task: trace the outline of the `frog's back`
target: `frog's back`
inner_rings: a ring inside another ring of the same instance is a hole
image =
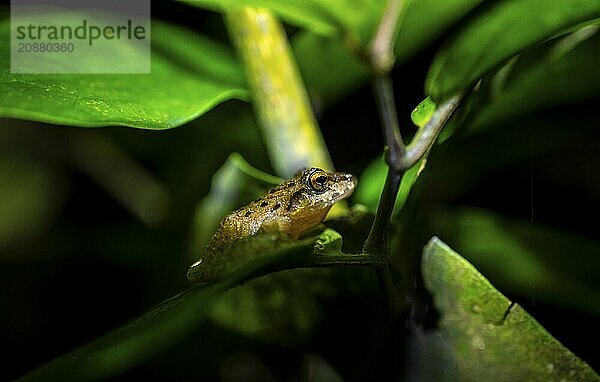
[[[256,220],[246,216],[244,209],[239,209],[226,216],[220,223],[207,248],[208,253],[220,250],[226,247],[241,237],[251,236],[257,232],[260,225]]]

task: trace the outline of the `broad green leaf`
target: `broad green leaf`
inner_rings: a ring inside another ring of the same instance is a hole
[[[600,259],[597,255],[600,251],[600,244],[592,240],[528,222],[504,218],[489,211],[464,208],[443,213],[438,213],[436,217],[435,231],[489,276],[501,289],[549,303],[580,309],[600,315]]]
[[[307,29],[292,36],[292,43],[298,63],[313,103],[318,107],[336,102],[369,80],[369,69],[365,62],[349,48],[347,40],[338,37],[349,31],[360,38],[364,49],[372,36],[385,5],[384,1],[345,0],[336,2],[321,0],[298,1],[260,0],[198,0],[187,3],[219,11],[249,5],[262,6],[270,9],[287,22]],[[398,62],[404,62],[421,50],[459,19],[479,4],[483,0],[456,0],[440,2],[436,0],[409,1],[402,23],[399,28],[395,53]]]
[[[483,127],[550,107],[562,104],[581,101],[595,97],[600,93],[600,73],[597,69],[600,58],[600,34],[597,26],[588,26],[564,37],[553,40],[525,52],[511,65],[506,81],[491,95],[492,99],[485,104],[479,109],[474,117],[473,128]]]
[[[152,51],[151,74],[11,74],[9,66],[9,20],[2,20],[0,26],[0,117],[18,118],[57,124],[91,127],[112,125],[127,126],[150,129],[167,129],[181,125],[198,117],[219,103],[232,98],[245,99],[247,95],[243,73],[230,50],[207,38],[203,37],[177,26],[154,21],[152,25]],[[131,60],[137,60],[136,52],[131,51]]]
[[[212,321],[218,325],[264,342],[270,342],[290,344],[306,341],[317,322],[323,318],[321,304],[326,298],[334,296],[342,289],[348,289],[349,284],[356,289],[357,284],[362,286],[371,281],[364,272],[368,269],[356,269],[343,272],[331,269],[300,269],[291,271],[271,273],[228,291],[214,307],[211,314]],[[220,253],[202,257],[201,262],[193,265],[188,274],[189,278],[201,281],[226,277],[247,263],[261,258],[271,250],[284,246],[287,254],[271,267],[269,271],[306,266],[306,258],[320,254],[335,255],[344,255],[341,251],[342,239],[336,231],[327,228],[316,238],[312,236],[295,242],[275,235],[266,235],[259,237],[260,241],[255,237],[239,240],[232,246]]]
[[[446,30],[485,0],[412,0],[407,3],[407,8],[398,32],[395,48],[395,53],[398,61],[403,62],[425,48],[432,41],[440,36]]]
[[[246,6],[250,6],[267,8],[275,12],[280,17],[292,24],[306,28],[322,35],[334,35],[338,33],[335,19],[322,7],[316,1],[307,1],[303,3],[299,1],[259,0],[244,0],[240,1],[230,0],[184,0],[188,4],[220,12],[228,10],[235,10]]]
[[[426,83],[426,92],[436,100],[442,100],[470,86],[485,73],[526,48],[540,42],[577,25],[600,17],[600,3],[596,0],[577,0],[566,2],[560,2],[541,0],[506,0],[491,3],[477,14],[454,34],[436,56],[429,71]]]
[[[287,345],[304,343],[308,341],[317,323],[323,319],[323,302],[339,293],[340,289],[345,289],[350,282],[350,276],[343,280],[338,270],[330,269],[300,269],[291,271],[273,273],[253,280],[227,292],[219,302],[215,305],[211,315],[212,322],[231,331],[236,332],[264,343],[278,343]],[[364,272],[354,269],[350,274],[353,282],[364,284]]]
[[[332,231],[327,231],[319,236],[308,237],[302,240],[282,242],[270,235],[256,236],[232,246],[231,251],[243,252],[245,261],[229,273],[227,278],[206,287],[196,286],[162,303],[142,316],[87,344],[23,376],[19,381],[58,380],[101,380],[119,374],[155,356],[180,341],[206,320],[215,301],[227,290],[272,268],[278,269],[277,263],[289,266],[289,260],[278,263],[289,256],[326,253],[335,252],[339,245],[339,235]],[[256,253],[248,253],[252,248]]]
[[[384,10],[386,2],[381,0],[338,0],[334,1],[322,0],[191,0],[187,3],[218,11],[238,8],[244,6],[256,6],[270,9],[287,22],[304,28],[319,35],[328,37],[349,35],[358,40],[351,43],[360,43],[363,47],[367,46],[375,32],[378,23]],[[406,11],[399,29],[396,47],[395,51],[398,61],[404,61],[423,48],[459,19],[484,0],[450,0],[442,2],[438,0],[414,0],[408,2]]]
[[[424,348],[438,368],[434,381],[599,381],[600,377],[585,363],[564,347],[519,305],[511,302],[468,262],[435,237],[424,249],[422,261],[422,272],[426,288],[432,293],[435,306],[440,313],[436,342],[445,346]]]
[[[284,344],[303,343],[309,339],[316,324],[323,319],[323,304],[343,291],[354,291],[368,289],[376,285],[368,268],[357,269],[299,269],[273,273],[253,280],[227,292],[215,306],[210,317],[213,322],[228,329],[263,342]],[[335,230],[326,229],[319,235],[313,251],[330,255],[344,255],[341,250],[342,238]],[[237,254],[227,251],[211,261],[203,271],[212,272],[218,267],[223,266],[227,272],[249,260],[247,251]],[[281,269],[293,268],[295,264],[301,265],[310,254],[310,248],[291,252],[281,259]],[[251,257],[263,256],[260,251],[252,250]],[[285,242],[273,236],[274,246]],[[223,268],[217,268],[218,276],[223,272]],[[241,245],[256,246],[252,242]]]
[[[369,33],[377,22],[382,11],[382,2],[367,0],[339,0],[333,1],[319,0],[186,0],[188,4],[199,6],[218,11],[235,10],[246,6],[267,8],[275,12],[278,16],[291,23],[311,30],[319,34],[329,36],[345,33],[350,33],[356,36],[368,37]]]
[[[552,113],[536,115],[534,124],[530,118],[513,120],[489,128],[481,126],[471,134],[458,134],[446,143],[435,147],[430,156],[428,169],[424,174],[421,182],[423,190],[427,190],[427,198],[436,203],[454,202],[457,198],[470,193],[482,181],[493,179],[497,171],[520,165],[530,166],[531,158],[540,158],[557,155],[570,157],[569,152],[578,151],[589,142],[591,129],[597,113],[591,108],[581,109],[576,113]],[[590,164],[584,161],[577,172],[565,165],[563,173],[557,174],[557,179],[563,179],[569,175],[579,174],[571,184],[564,182],[567,187],[581,187],[582,181],[586,182],[585,192],[593,193],[598,188],[591,183],[590,172],[583,170]],[[554,172],[557,167],[553,165],[549,168]],[[541,131],[544,139],[540,139]]]
[[[217,281],[227,278],[243,269],[257,260],[264,257],[270,257],[271,252],[286,251],[287,255],[280,265],[283,270],[307,265],[308,254],[312,253],[317,256],[326,252],[340,254],[342,238],[338,233],[330,229],[326,229],[317,236],[312,235],[300,240],[291,240],[283,235],[273,234],[263,234],[239,239],[222,251],[203,254],[188,270],[187,276],[190,281],[203,283]]]

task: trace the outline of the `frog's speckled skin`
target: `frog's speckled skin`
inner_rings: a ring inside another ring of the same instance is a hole
[[[297,238],[304,232],[313,227],[322,221],[333,204],[351,195],[357,184],[356,176],[340,172],[328,173],[318,168],[311,168],[298,173],[295,177],[270,190],[268,194],[244,207],[232,212],[221,221],[217,230],[207,248],[207,252],[214,252],[224,248],[240,238],[256,234],[260,231],[269,232],[281,232],[293,239]]]

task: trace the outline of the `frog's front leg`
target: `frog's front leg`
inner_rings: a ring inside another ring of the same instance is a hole
[[[278,216],[264,220],[258,230],[258,233],[266,233],[282,235],[292,240],[296,240],[306,232],[315,227],[317,224],[306,225],[301,222],[292,222],[289,217],[284,217]]]
[[[272,219],[268,219],[262,222],[261,226],[259,228],[258,233],[278,233],[283,232],[283,225],[281,219],[273,218]]]
[[[280,217],[275,217],[264,220],[258,230],[258,233],[265,233],[282,235],[289,238],[294,240],[298,238],[299,235],[295,234],[295,233],[287,219]]]

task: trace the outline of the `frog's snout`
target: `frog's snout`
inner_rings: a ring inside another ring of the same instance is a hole
[[[353,189],[356,188],[357,184],[358,184],[358,180],[356,176],[352,174],[346,174],[346,178],[347,180],[351,185],[351,186]]]
[[[358,182],[357,178],[353,174],[345,173],[338,173],[338,178],[336,182],[339,186],[339,192],[341,199],[346,198],[352,194],[356,187]]]
[[[346,173],[341,173],[340,176],[341,183],[345,183],[344,184],[349,190],[353,191],[356,187],[358,182],[357,177],[352,174]]]

